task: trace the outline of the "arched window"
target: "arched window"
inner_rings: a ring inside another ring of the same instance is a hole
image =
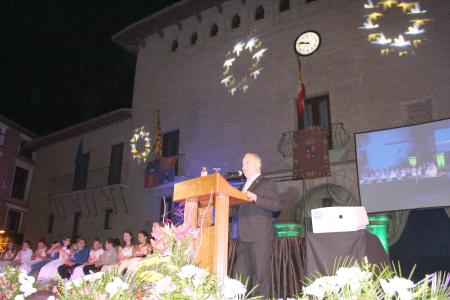
[[[176,38],[172,43],[171,48],[171,52],[176,52],[178,48],[178,41]]]
[[[193,34],[192,32],[191,39],[191,45],[195,45],[198,39],[198,35],[195,31]]]
[[[260,20],[264,18],[264,10],[263,6],[258,6],[255,11],[255,21]]]
[[[238,16],[237,14],[233,16],[231,26],[232,29],[238,28],[240,25],[240,19],[239,14]]]
[[[290,0],[280,0],[279,3],[279,11],[282,12],[290,9]]]
[[[211,37],[216,36],[218,33],[218,26],[217,24],[213,24],[211,27],[210,34]]]

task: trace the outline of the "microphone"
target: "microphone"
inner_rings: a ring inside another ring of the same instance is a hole
[[[240,179],[243,177],[243,173],[242,170],[240,170],[236,171],[227,172],[224,174],[224,178],[227,180],[231,180]]]

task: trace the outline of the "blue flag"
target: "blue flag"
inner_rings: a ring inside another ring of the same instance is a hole
[[[77,167],[81,167],[83,163],[83,137],[81,137],[76,154],[75,160],[75,164]]]

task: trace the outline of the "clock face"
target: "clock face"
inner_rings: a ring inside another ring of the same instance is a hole
[[[294,47],[296,52],[300,55],[303,56],[307,56],[313,54],[319,47],[321,42],[321,38],[318,32],[314,31],[305,31],[299,35],[295,41]]]

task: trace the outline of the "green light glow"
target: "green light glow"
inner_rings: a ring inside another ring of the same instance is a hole
[[[278,237],[292,237],[303,236],[303,226],[302,224],[292,223],[276,223],[278,224],[274,224],[275,230]]]
[[[417,158],[414,156],[410,157],[409,158],[409,164],[413,167],[415,167],[417,163]]]
[[[388,233],[388,229],[389,217],[385,215],[383,216],[369,216],[369,224],[366,228],[366,230],[375,235],[379,238],[387,254],[389,255]]]
[[[436,153],[436,163],[439,169],[441,169],[445,167],[445,157],[444,153]]]

